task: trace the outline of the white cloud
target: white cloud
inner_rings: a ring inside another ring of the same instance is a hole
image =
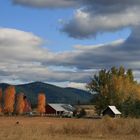
[[[85,81],[88,79],[89,75],[90,74],[83,71],[79,71],[78,73],[75,71],[69,69],[71,68],[63,68],[63,66],[61,66],[61,58],[60,60],[58,59],[60,54],[58,53],[49,52],[48,50],[42,47],[44,40],[39,37],[31,33],[18,30],[14,29],[2,28],[0,30],[0,60],[1,58],[0,67],[0,71],[1,81],[26,81],[24,82],[31,81],[61,81],[79,81],[77,80]],[[65,59],[65,53],[60,57]],[[57,63],[60,63],[59,68],[56,67]]]
[[[13,3],[18,4],[29,6],[41,8],[47,7],[50,8],[55,8],[58,7],[56,8],[61,7],[70,7],[76,5],[74,4],[78,4],[73,0],[13,0]]]
[[[0,31],[0,77],[1,81],[19,81],[23,82],[36,81],[61,82],[67,81],[71,82],[71,86],[81,86],[81,84],[74,84],[77,83],[85,83],[89,81],[91,76],[96,73],[98,69],[107,68],[114,66],[118,66],[123,65],[127,68],[132,68],[135,70],[139,68],[140,64],[139,62],[140,58],[139,54],[140,50],[137,43],[139,43],[139,35],[138,28],[135,28],[135,32],[131,34],[131,36],[125,41],[122,39],[111,42],[106,44],[102,44],[95,46],[87,46],[89,45],[83,46],[84,45],[75,46],[74,50],[70,51],[62,52],[57,53],[51,52],[44,48],[42,45],[44,41],[39,37],[31,33],[21,31],[13,29],[1,28]],[[137,46],[134,50],[133,46]]]
[[[73,18],[69,21],[67,23],[62,19],[61,18],[61,22],[63,21],[64,26],[61,30],[65,32],[70,36],[76,38],[85,38],[98,35],[97,34],[97,33],[102,32],[111,32],[123,28],[127,26],[132,26],[130,27],[139,26],[140,24],[140,19],[139,15],[140,11],[140,1],[138,0],[105,0],[56,0],[12,0],[13,3],[17,4],[39,8],[61,8],[72,7],[79,6],[77,7],[81,9],[77,9],[75,14]]]
[[[66,23],[63,28],[62,31],[66,32],[69,36],[77,38],[84,38],[88,37],[95,36],[99,33],[106,32],[110,32],[118,30],[125,27],[131,27],[135,26],[140,25],[140,21],[139,12],[140,12],[139,8],[134,8],[127,9],[121,13],[117,13],[101,14],[91,13],[84,10],[78,9],[74,16],[74,18]]]
[[[86,46],[84,45],[77,45],[73,47],[78,50],[84,50],[82,51],[87,50],[85,51],[89,50],[89,51],[94,49],[98,49],[98,48],[107,46],[111,44],[111,45],[115,47],[116,46],[118,46],[122,44],[127,40],[124,39],[117,39],[119,40],[115,40],[115,41],[103,44],[91,45]]]
[[[61,19],[61,24],[63,20],[63,24],[64,26],[62,30],[72,37],[77,38],[86,38],[95,36],[99,33],[106,32],[112,32],[127,27],[131,27],[132,33],[127,40],[123,40],[106,44],[100,44],[96,46],[82,45],[75,46],[73,51],[62,52],[58,53],[54,53],[42,48],[43,40],[32,33],[28,33],[21,31],[10,29],[0,29],[0,60],[1,58],[0,66],[1,70],[0,72],[5,78],[9,77],[12,79],[21,79],[25,81],[38,79],[42,80],[57,81],[67,81],[75,82],[70,84],[77,87],[78,85],[74,83],[86,82],[89,78],[92,73],[96,69],[107,68],[114,66],[118,66],[123,65],[127,68],[132,68],[139,71],[140,63],[139,64],[140,58],[140,46],[139,48],[140,40],[140,15],[139,17],[140,9],[140,0],[75,0],[12,0],[15,4],[19,4],[29,6],[40,8],[59,8],[74,7],[80,4],[80,9],[77,9],[72,19],[66,22],[65,20]],[[77,71],[65,71],[60,69],[56,71],[55,68],[55,67],[59,66],[73,68]],[[139,77],[139,73],[137,72],[135,77]],[[54,66],[54,69],[50,69],[50,66]],[[92,69],[93,71],[89,71]]]
[[[113,11],[117,11],[115,10],[119,11],[124,9],[130,6],[136,6],[140,4],[140,1],[138,0],[122,0],[124,1],[120,0],[106,0],[108,1],[102,0],[11,0],[14,2],[12,3],[19,4],[29,6],[31,6],[39,8],[54,7],[56,8],[73,6],[77,5],[86,6],[84,7],[90,8],[92,7],[96,9],[96,11],[104,12]],[[97,6],[97,10],[96,8]]]
[[[78,89],[86,90],[86,83],[81,83],[72,82],[68,83],[67,87],[77,88]]]
[[[29,59],[27,60],[31,60],[34,59],[39,60],[45,57],[46,53],[44,53],[43,49],[40,49],[43,43],[43,40],[40,38],[36,36],[31,33],[26,32],[17,30],[15,29],[1,28],[0,31],[0,52],[2,52],[0,56],[0,57],[3,61],[7,60],[10,61],[15,60],[13,61],[21,60],[19,61],[24,60],[22,61]]]

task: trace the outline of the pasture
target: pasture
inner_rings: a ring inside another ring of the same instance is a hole
[[[140,139],[140,120],[138,119],[115,119],[107,118],[94,120],[90,119],[74,119],[58,118],[38,117],[0,117],[0,140],[94,140],[127,140],[136,140]]]

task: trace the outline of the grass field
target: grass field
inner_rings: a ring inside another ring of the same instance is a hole
[[[52,118],[42,117],[0,117],[0,140],[139,140],[140,138],[140,120],[138,119],[114,119],[106,118],[99,120],[77,119]],[[18,120],[19,124],[15,124]]]

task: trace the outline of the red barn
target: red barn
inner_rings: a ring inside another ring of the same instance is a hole
[[[57,111],[52,107],[48,104],[47,103],[46,110],[46,114],[57,114]]]
[[[71,114],[73,114],[74,109],[75,110],[71,105],[65,104],[47,104],[46,109],[46,114],[51,115],[60,115],[61,117],[61,115],[66,113]]]

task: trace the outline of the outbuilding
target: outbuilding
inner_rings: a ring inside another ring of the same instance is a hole
[[[66,116],[66,114],[69,115],[71,115],[69,114],[73,115],[73,110],[74,112],[75,108],[69,104],[47,104],[46,109],[46,114],[49,115],[54,115],[61,116],[65,114]]]
[[[116,117],[120,117],[121,116],[121,112],[115,107],[117,106],[108,106],[102,113],[103,116],[107,116],[108,114],[108,116],[116,118]]]

